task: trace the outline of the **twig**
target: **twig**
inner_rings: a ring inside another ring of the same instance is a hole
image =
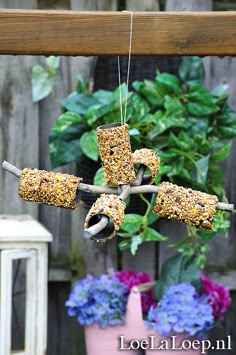
[[[146,167],[145,165],[141,164],[139,167],[139,168],[136,175],[136,179],[132,184],[132,186],[137,186],[141,185]]]
[[[113,188],[105,186],[97,186],[83,183],[79,183],[78,188],[80,190],[88,193],[103,194],[101,193],[114,194],[118,194],[118,190],[117,188]]]
[[[234,210],[234,204],[226,203],[218,202],[217,209],[220,210],[224,210],[230,212]]]
[[[121,192],[119,196],[123,201],[129,196],[130,192],[130,185],[123,185],[119,188],[121,188]]]
[[[20,177],[22,173],[22,170],[19,169],[10,163],[4,160],[2,164],[2,167],[6,170],[13,174],[14,175],[18,177]]]
[[[105,186],[96,186],[83,183],[78,184],[78,189],[82,191],[86,191],[87,192],[100,194],[101,193],[109,193],[118,194],[118,189]],[[140,186],[131,186],[128,193],[133,194],[153,193],[157,193],[159,189],[159,186],[151,185],[144,185]],[[2,165],[3,168],[18,177],[20,177],[22,171],[11,164],[5,161],[4,161]],[[222,210],[224,210],[230,212],[234,209],[234,204],[219,202],[217,208],[217,209]]]
[[[96,224],[92,226],[85,230],[84,229],[83,236],[86,239],[92,238],[91,237],[95,236],[99,233],[104,229],[105,229],[108,224],[109,221],[107,216],[102,216],[100,221]]]
[[[101,215],[100,214],[101,219],[99,222],[90,227],[85,230],[84,229],[83,237],[87,239],[91,238],[92,237],[96,239],[96,235],[97,235],[104,230],[107,226],[109,222],[109,218],[107,216]],[[118,193],[120,193],[119,196],[123,201],[129,196],[130,192],[130,185],[122,185],[118,187]]]

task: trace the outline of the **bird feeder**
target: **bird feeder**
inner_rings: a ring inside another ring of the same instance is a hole
[[[69,209],[75,209],[78,207],[76,202],[79,202],[79,196],[77,192],[77,188],[81,178],[72,175],[52,172],[42,170],[25,168],[22,173],[20,177],[19,188],[19,195],[23,200],[41,203],[58,207],[63,207]]]
[[[199,228],[212,230],[213,224],[214,215],[218,204],[218,200],[217,196],[211,195],[203,192],[197,191],[172,184],[168,182],[161,183],[158,192],[153,210],[153,213],[158,214],[159,216],[177,220],[191,226],[195,226]]]
[[[143,176],[141,184],[152,184],[159,170],[161,160],[160,159],[156,154],[154,150],[153,150],[145,148],[137,150],[133,153],[133,163],[135,164],[139,164],[139,166],[144,166],[144,167],[149,169],[151,175],[147,175],[143,174]]]
[[[102,217],[108,218],[108,222],[103,230],[94,235],[91,239],[94,239],[101,242],[112,239],[117,231],[118,231],[121,224],[124,218],[124,212],[126,207],[125,203],[121,200],[119,196],[112,194],[108,195],[104,194],[99,198],[98,198],[91,208],[86,217],[85,221],[84,230],[95,225],[100,221]]]
[[[102,163],[105,181],[107,185],[118,185],[129,184],[135,180],[135,172],[133,166],[133,161],[130,143],[130,139],[127,124],[121,125],[121,123],[112,123],[110,124],[104,125],[97,128],[97,136],[100,155]]]

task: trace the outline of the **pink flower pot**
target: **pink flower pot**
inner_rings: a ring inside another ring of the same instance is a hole
[[[136,339],[141,340],[145,338],[147,330],[142,318],[141,299],[140,293],[135,286],[131,291],[129,297],[127,305],[126,317],[126,321],[124,325],[116,326],[111,326],[101,330],[97,324],[90,326],[85,326],[85,338],[87,353],[87,355],[122,355],[135,354],[136,351],[129,349],[119,349],[122,348],[128,347],[129,340]],[[122,342],[121,336],[125,336],[124,337]]]
[[[87,353],[87,355],[122,355],[137,354],[137,350],[140,345],[142,349],[145,349],[145,355],[159,354],[162,355],[170,355],[175,352],[178,355],[201,355],[201,350],[195,350],[191,347],[189,350],[181,349],[183,350],[170,349],[173,345],[177,348],[184,344],[188,347],[189,341],[193,342],[194,338],[188,338],[183,333],[174,338],[167,338],[162,336],[156,332],[148,330],[144,323],[142,315],[141,299],[141,295],[137,287],[133,287],[130,293],[127,305],[126,317],[126,321],[124,325],[116,326],[109,326],[108,328],[102,329],[96,324],[85,327],[85,338]],[[162,349],[158,349],[163,343],[166,350]],[[151,349],[151,347],[157,347],[155,349]]]

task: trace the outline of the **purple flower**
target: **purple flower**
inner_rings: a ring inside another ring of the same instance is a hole
[[[146,273],[144,272],[134,272],[130,270],[123,270],[125,271],[120,271],[115,273],[114,276],[118,278],[120,282],[121,282],[127,286],[127,291],[129,294],[132,288],[132,287],[137,286],[141,284],[153,281],[152,277]],[[156,303],[155,295],[153,290],[149,290],[151,291],[144,292],[141,294],[142,312],[147,313],[150,308],[151,305],[155,305]]]
[[[150,329],[154,329],[164,336],[169,336],[176,333],[185,332],[191,336],[199,336],[205,333],[213,326],[214,320],[211,307],[208,302],[208,298],[204,295],[200,296],[192,285],[187,283],[183,283],[171,286],[165,291],[165,292],[157,307],[151,307],[148,313],[146,324]]]
[[[201,276],[203,291],[204,294],[208,295],[208,300],[213,310],[213,314],[216,320],[218,321],[222,321],[223,319],[223,314],[226,310],[229,305],[230,305],[231,301],[230,297],[229,292],[225,287],[220,284],[214,282],[208,278],[207,277],[204,273],[201,273]]]

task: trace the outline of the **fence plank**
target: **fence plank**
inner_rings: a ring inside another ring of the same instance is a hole
[[[213,56],[207,66],[206,77],[206,87],[210,90],[222,84],[228,85],[229,101],[230,106],[235,110],[236,108],[236,90],[235,86],[236,72],[236,59],[234,58],[226,57],[222,59],[214,57]],[[231,223],[230,228],[230,232],[228,238],[223,238],[219,236],[212,241],[211,246],[211,250],[208,257],[209,264],[217,268],[236,269],[236,261],[235,257],[236,247],[236,231],[235,227],[236,223],[236,216],[232,215],[230,218]],[[231,201],[236,201],[236,193],[235,189],[236,181],[236,177],[235,173],[236,169],[236,140],[235,138],[230,155],[227,160],[222,164],[225,174],[225,186],[227,198]]]
[[[81,12],[59,11],[20,11],[1,10],[0,15],[0,53],[5,54],[82,55],[126,55],[128,51],[128,42],[130,26],[130,14],[119,12]],[[236,55],[235,41],[236,29],[236,12],[202,12],[191,13],[137,12],[134,16],[132,53],[138,55]]]
[[[51,261],[57,261],[60,263],[65,263],[68,258],[70,251],[70,225],[71,211],[54,207],[44,205],[40,205],[40,221],[50,230],[54,237],[50,251],[50,255]],[[40,126],[40,161],[39,165],[40,169],[51,170],[51,165],[49,155],[48,136],[51,128],[54,122],[61,112],[61,104],[51,96],[39,102]],[[55,96],[59,98],[65,97],[69,92],[69,75],[68,58],[61,58],[61,64],[58,77],[57,77],[55,87]],[[73,167],[67,166],[56,170],[69,173],[72,172]]]

